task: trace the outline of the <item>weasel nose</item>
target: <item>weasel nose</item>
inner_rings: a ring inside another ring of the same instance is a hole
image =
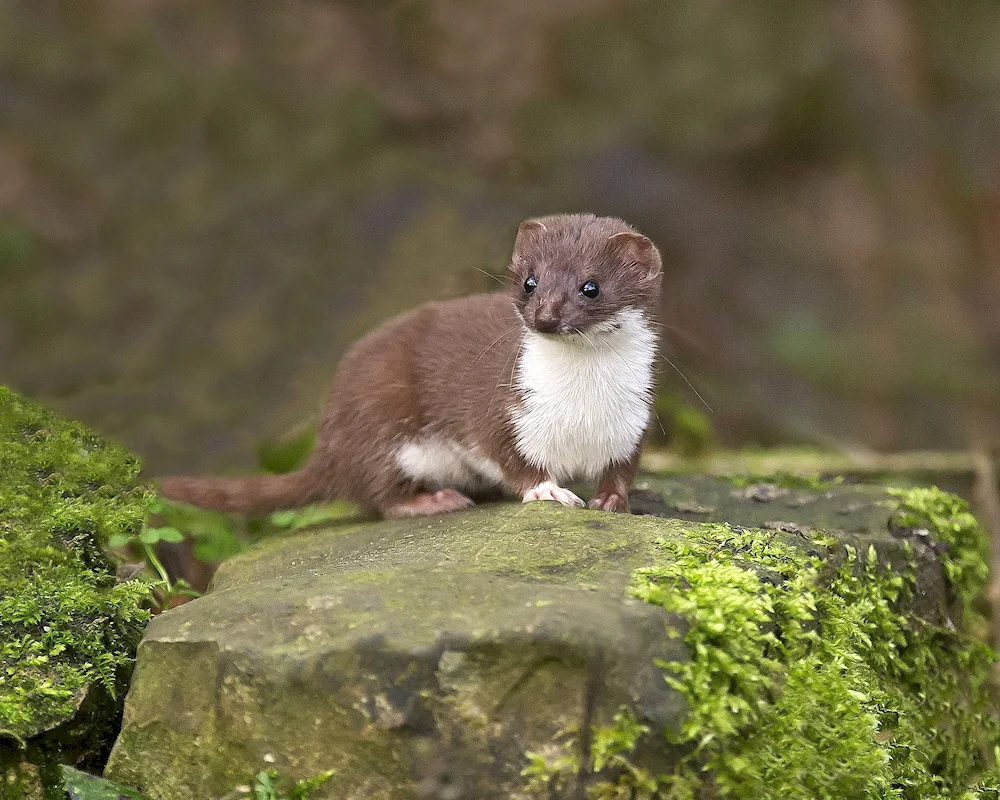
[[[556,333],[560,326],[560,318],[547,309],[545,310],[539,309],[534,316],[534,326],[537,331],[544,333]]]

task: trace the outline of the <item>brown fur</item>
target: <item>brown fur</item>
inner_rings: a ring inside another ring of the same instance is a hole
[[[395,460],[400,443],[419,436],[438,436],[476,449],[501,467],[506,489],[520,494],[549,477],[526,463],[516,450],[508,411],[520,401],[513,383],[525,323],[532,326],[538,313],[559,318],[560,330],[577,331],[602,321],[627,304],[641,309],[653,320],[658,303],[661,265],[657,248],[621,220],[590,215],[560,215],[520,224],[511,266],[512,291],[427,304],[391,320],[356,343],[344,357],[336,373],[311,457],[301,470],[287,475],[238,478],[164,478],[159,488],[166,497],[217,510],[259,513],[342,497],[386,517],[439,513],[470,505],[461,493],[419,485],[404,474]],[[592,506],[627,511],[627,488],[635,476],[635,463],[609,465]],[[591,301],[580,295],[580,284],[591,278],[601,282],[600,298]],[[522,287],[529,272],[538,278],[539,288],[528,297]]]

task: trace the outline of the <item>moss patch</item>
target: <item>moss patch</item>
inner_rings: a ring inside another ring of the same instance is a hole
[[[684,696],[689,709],[679,730],[657,731],[684,754],[669,770],[655,772],[642,762],[643,741],[653,740],[651,729],[625,708],[612,726],[592,730],[589,771],[603,771],[589,787],[590,798],[693,798],[707,795],[740,798],[897,798],[904,799],[997,797],[996,762],[1000,728],[987,680],[996,656],[980,642],[913,613],[914,570],[901,573],[881,564],[874,546],[861,553],[826,536],[813,534],[807,547],[795,546],[775,532],[716,525],[693,527],[686,538],[664,537],[657,541],[659,554],[654,565],[634,571],[629,593],[676,615],[687,624],[669,632],[684,637],[691,659],[659,662],[667,682]],[[962,500],[932,488],[893,493],[900,500],[891,524],[928,528],[936,539],[948,544],[941,563],[956,591],[966,600],[979,591],[985,578],[983,534]],[[569,738],[550,754],[528,753],[527,786],[537,793],[565,789],[579,770],[578,744]]]
[[[642,461],[644,473],[664,476],[677,475],[715,475],[750,483],[767,480],[804,485],[815,479],[843,479],[850,483],[860,482],[897,486],[921,486],[936,485],[964,496],[970,496],[975,478],[975,469],[967,452],[906,452],[893,454],[861,455],[806,448],[772,448],[729,451],[720,450],[698,457],[691,457],[656,448],[645,448]]]
[[[141,527],[151,494],[137,482],[138,463],[122,450],[104,443],[82,425],[66,422],[0,386],[0,748],[4,748],[4,737],[23,746],[31,739],[62,725],[51,747],[70,740],[78,758],[95,745],[82,730],[65,731],[66,723],[81,707],[92,720],[114,718],[114,703],[106,702],[120,695],[131,666],[134,651],[148,614],[139,606],[147,591],[141,584],[115,584],[114,566],[104,551],[110,535],[135,532]]]
[[[890,494],[898,499],[899,503],[890,522],[895,529],[926,531],[933,539],[944,546],[942,556],[946,574],[966,607],[984,587],[988,578],[987,554],[988,548],[987,538],[963,499],[933,487],[904,490],[889,490]]]

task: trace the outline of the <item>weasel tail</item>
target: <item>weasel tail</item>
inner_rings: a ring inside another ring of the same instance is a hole
[[[301,469],[288,474],[238,477],[167,477],[157,481],[160,494],[169,499],[212,510],[250,514],[263,514],[282,509],[295,508],[329,499],[329,488],[313,468],[310,463]]]

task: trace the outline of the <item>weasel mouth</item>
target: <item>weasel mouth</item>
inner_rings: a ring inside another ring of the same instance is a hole
[[[547,339],[554,340],[577,338],[581,332],[579,329],[569,326],[560,325],[559,327],[552,330],[542,329],[533,326],[533,331],[537,334]]]
[[[622,326],[621,322],[611,319],[591,326],[585,329],[574,329],[574,332],[584,336],[601,336],[613,333],[619,331]]]
[[[613,326],[599,326],[596,331],[592,328],[568,327],[552,333],[537,332],[539,336],[554,342],[559,341],[568,345],[594,347],[600,345],[606,335],[621,327],[617,324]]]
[[[622,327],[622,323],[615,319],[610,319],[588,326],[575,326],[567,324],[560,324],[556,326],[545,326],[531,325],[527,326],[536,334],[546,339],[552,340],[575,341],[583,341],[588,339],[593,342],[594,337],[600,337],[619,331]]]

